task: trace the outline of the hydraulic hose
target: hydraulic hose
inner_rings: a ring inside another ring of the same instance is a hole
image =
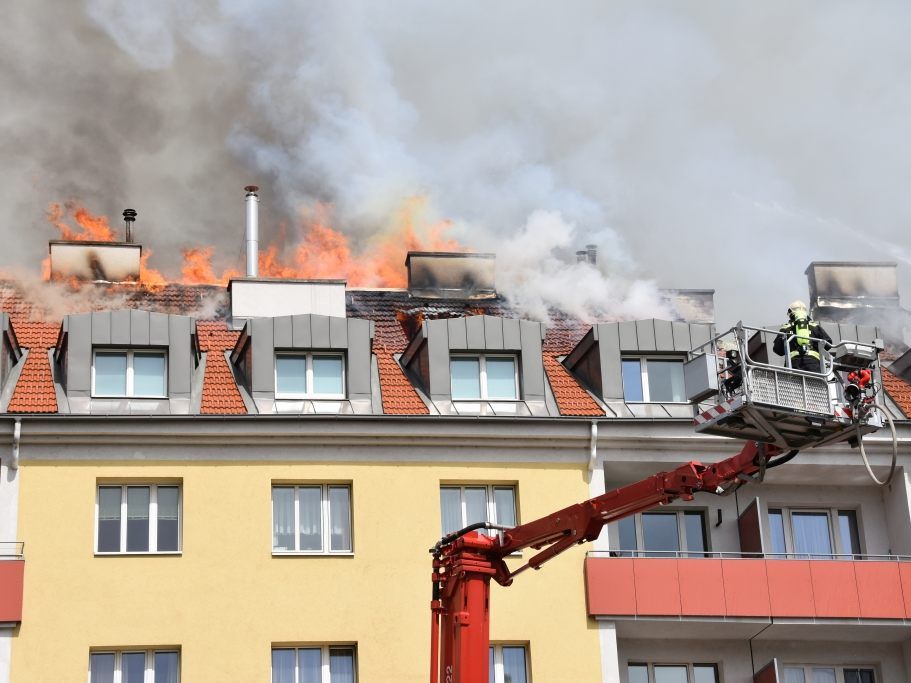
[[[869,406],[867,410],[878,410],[885,418],[889,426],[892,438],[892,457],[890,469],[888,475],[885,480],[881,480],[874,474],[865,450],[863,443],[862,435],[860,431],[861,423],[857,424],[857,441],[859,450],[868,473],[872,480],[879,486],[884,487],[888,485],[892,482],[897,468],[898,446],[898,440],[894,422],[891,416],[885,408],[879,404],[875,403]]]

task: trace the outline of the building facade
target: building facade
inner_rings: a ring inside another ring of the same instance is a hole
[[[458,255],[412,254],[411,290],[354,290],[339,281],[235,280],[227,287],[99,285],[91,307],[54,320],[10,283],[3,287],[0,494],[0,675],[10,680],[171,683],[202,680],[346,683],[357,681],[426,681],[429,676],[430,547],[440,536],[478,520],[513,526],[689,460],[718,461],[741,449],[735,440],[696,435],[681,383],[685,355],[713,337],[712,292],[669,292],[678,320],[579,321],[555,312],[547,322],[522,319],[495,293],[490,264]],[[594,681],[634,683],[856,682],[909,680],[911,656],[911,496],[904,468],[888,490],[871,484],[856,453],[844,445],[814,450],[728,497],[705,496],[611,524],[593,546],[576,548],[505,589],[492,588],[491,682]],[[901,357],[884,379],[904,452],[910,393]],[[892,441],[879,433],[864,441],[876,467],[888,462]],[[831,332],[865,341],[878,330],[838,320]]]

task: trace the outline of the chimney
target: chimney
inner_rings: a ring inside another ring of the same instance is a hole
[[[595,265],[597,261],[597,246],[593,244],[587,244],[586,247],[586,252],[587,260],[590,264]]]
[[[900,308],[897,274],[897,264],[893,262],[812,262],[805,271],[808,281],[811,314],[819,321],[846,322],[868,311]]]
[[[408,289],[412,296],[425,298],[476,299],[495,298],[495,254],[485,253],[428,252],[408,252],[405,263],[408,273]]]
[[[129,244],[134,243],[133,224],[135,221],[138,213],[133,209],[128,209],[123,210],[123,217],[125,225],[125,242]]]
[[[245,186],[246,222],[245,238],[246,250],[246,277],[255,279],[258,275],[258,205],[259,199],[257,193],[259,188],[253,185]]]
[[[577,263],[587,262],[588,258],[588,254],[586,250],[580,250],[576,252]]]

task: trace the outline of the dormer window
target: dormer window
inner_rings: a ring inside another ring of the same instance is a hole
[[[342,354],[316,353],[277,353],[275,359],[275,395],[277,399],[345,399],[344,359]]]
[[[516,357],[511,355],[467,355],[457,354],[450,357],[451,395],[453,400],[518,400],[518,365]]]
[[[624,399],[629,402],[658,402],[663,403],[686,402],[683,369],[683,358],[665,357],[623,357],[622,362],[622,375]]]
[[[167,385],[167,355],[165,351],[144,350],[95,350],[92,369],[92,396],[97,397],[166,398],[168,394]]]

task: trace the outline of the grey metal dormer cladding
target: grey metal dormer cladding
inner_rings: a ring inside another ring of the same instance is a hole
[[[2,344],[0,344],[0,409],[5,411],[9,403],[22,367],[20,363],[23,353],[19,346],[11,320],[7,313],[0,313],[0,333],[2,333]],[[44,353],[40,349],[35,352]]]
[[[55,382],[58,386],[58,398],[66,399],[61,404],[62,412],[104,414],[188,414],[198,412],[203,372],[198,372],[201,359],[197,342],[195,319],[189,316],[164,314],[139,310],[116,310],[65,316],[55,352]],[[93,350],[100,348],[136,350],[159,349],[167,351],[167,399],[135,398],[92,398]]]
[[[675,322],[657,319],[595,324],[564,360],[564,365],[598,397],[605,401],[624,401],[621,357],[625,354],[635,355],[662,354],[682,354],[709,341],[714,334],[714,325],[699,323]]]
[[[400,359],[401,364],[418,384],[425,395],[440,413],[459,413],[453,403],[451,392],[450,355],[454,352],[501,353],[514,353],[518,355],[520,372],[520,403],[528,407],[518,414],[549,415],[556,414],[556,407],[548,391],[542,356],[542,342],[545,331],[544,323],[484,315],[424,321]],[[492,408],[490,412],[497,415],[497,408]]]
[[[379,390],[378,372],[372,359],[372,342],[375,326],[371,320],[312,314],[295,315],[252,319],[246,323],[230,359],[241,375],[244,388],[260,413],[285,412],[320,412],[319,405],[333,403],[329,401],[275,399],[275,355],[277,351],[334,351],[343,353],[345,357],[346,399],[340,402],[338,413],[370,414],[382,412]]]

